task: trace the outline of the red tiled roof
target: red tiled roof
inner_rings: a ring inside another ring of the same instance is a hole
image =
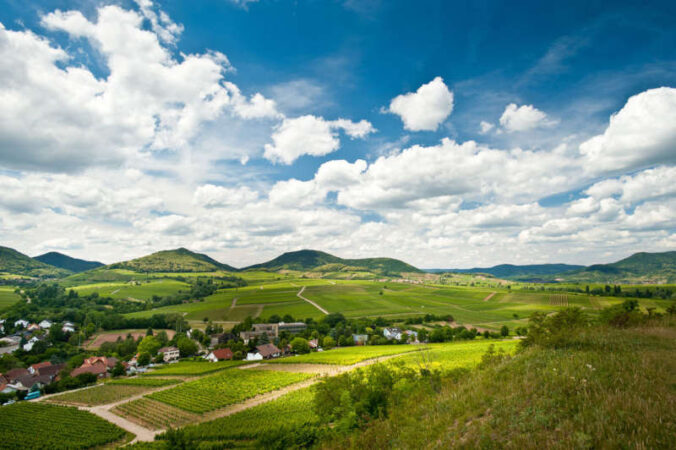
[[[13,369],[9,371],[5,374],[5,378],[11,383],[12,382],[18,378],[29,373],[27,369],[19,368],[15,369]]]
[[[266,358],[275,354],[278,354],[282,352],[273,344],[263,344],[265,345],[260,345],[256,347],[259,353],[265,358]]]
[[[43,362],[42,362],[31,365],[30,368],[34,369],[35,370],[46,367],[51,366],[51,362],[47,361]]]
[[[87,365],[83,364],[81,367],[74,369],[71,373],[71,377],[75,377],[80,374],[85,373],[92,373],[96,375],[99,375],[107,373],[107,366],[102,362],[100,361],[92,365]]]
[[[223,348],[221,349],[217,349],[212,352],[217,359],[219,360],[232,359],[233,355],[233,352],[228,348]]]

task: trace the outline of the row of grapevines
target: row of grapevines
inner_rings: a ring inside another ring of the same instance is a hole
[[[111,380],[106,384],[113,385],[127,385],[136,386],[159,387],[175,384],[181,382],[181,380],[175,378],[136,377],[132,378],[123,378]]]
[[[60,403],[80,405],[93,406],[111,403],[145,392],[151,388],[137,385],[117,385],[108,383],[88,388],[69,392],[51,397],[47,401],[54,403]]]
[[[201,413],[224,407],[244,400],[315,376],[311,374],[287,372],[247,370],[232,370],[209,376],[193,381],[184,383],[174,388],[152,393],[148,397],[191,412]]]
[[[201,375],[233,367],[244,364],[246,364],[246,361],[222,361],[216,362],[202,361],[186,361],[177,363],[164,365],[144,375],[145,377],[156,376],[174,375],[178,376]]]
[[[19,403],[1,408],[0,431],[0,448],[33,449],[83,449],[101,445],[120,440],[125,436],[126,432],[115,425],[88,412],[79,410],[75,408],[31,402],[19,402]]]
[[[277,427],[283,426],[288,427],[293,427],[317,423],[317,416],[313,412],[312,402],[314,394],[309,386],[287,394],[273,400],[229,416],[195,425],[188,426],[183,429],[187,437],[192,440],[203,440],[207,441],[229,439],[255,439]]]
[[[145,398],[141,398],[130,402],[123,403],[112,409],[114,413],[151,429],[159,429],[171,427],[177,427],[197,420],[199,416],[195,414],[183,410],[160,402]]]
[[[384,345],[382,346],[364,346],[344,347],[322,352],[317,352],[291,357],[272,360],[267,362],[280,364],[291,363],[305,363],[324,364],[351,365],[366,360],[379,357],[400,354],[420,350],[420,346],[408,345]]]

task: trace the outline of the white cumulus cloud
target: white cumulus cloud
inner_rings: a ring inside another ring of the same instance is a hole
[[[402,119],[405,129],[413,131],[434,131],[451,114],[454,104],[454,97],[452,92],[448,88],[441,77],[436,77],[430,82],[419,87],[415,93],[411,92],[400,95],[391,100],[388,112],[398,115]]]
[[[526,105],[518,106],[514,103],[510,103],[505,109],[499,120],[501,126],[508,132],[515,132],[526,131],[540,127],[555,125],[555,121],[548,119],[547,115],[532,105]]]

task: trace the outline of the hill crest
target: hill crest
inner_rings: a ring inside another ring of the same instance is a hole
[[[50,265],[30,257],[14,249],[8,247],[0,246],[0,272],[4,272],[17,275],[36,277],[56,277],[68,275],[70,271]]]
[[[32,258],[49,265],[63,269],[76,273],[82,272],[104,266],[103,263],[95,261],[89,261],[72,257],[59,252],[49,252]]]
[[[234,267],[219,262],[204,254],[194,252],[182,247],[177,249],[159,251],[142,257],[105,266],[108,269],[125,269],[137,272],[210,272],[221,270],[226,271],[237,271]]]

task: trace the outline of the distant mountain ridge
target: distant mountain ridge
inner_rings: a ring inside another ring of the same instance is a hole
[[[676,251],[666,251],[668,252],[655,253],[639,252],[614,263],[606,264],[596,264],[577,270],[561,274],[559,278],[566,281],[617,283],[676,283]]]
[[[185,248],[178,249],[159,251],[146,256],[127,261],[112,264],[104,267],[108,269],[125,269],[137,272],[209,272],[221,270],[226,271],[237,271],[234,267],[219,262],[204,254],[193,252]]]
[[[78,273],[104,266],[103,262],[89,261],[71,257],[67,255],[57,252],[49,252],[44,254],[34,257],[35,260],[42,262],[46,264],[73,272]]]
[[[511,264],[502,264],[491,267],[485,268],[457,269],[448,269],[449,272],[474,274],[478,274],[482,273],[491,275],[497,278],[510,279],[537,277],[547,275],[551,275],[563,273],[584,268],[585,266],[580,265],[558,264],[515,265]]]
[[[378,258],[344,259],[325,252],[314,250],[300,250],[285,253],[267,262],[246,267],[241,270],[263,269],[268,270],[287,270],[328,272],[339,271],[347,268],[357,270],[361,269],[367,271],[384,274],[389,273],[418,272],[423,272],[421,270],[411,265],[399,260],[391,258]]]
[[[0,272],[4,272],[12,274],[33,277],[55,277],[66,276],[72,272],[50,265],[30,257],[12,248],[0,246]]]

